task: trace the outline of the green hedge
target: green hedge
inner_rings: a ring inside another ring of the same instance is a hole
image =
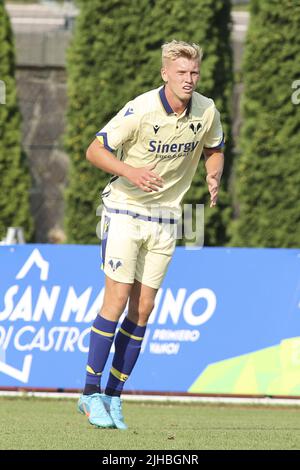
[[[141,91],[135,87],[135,76],[138,72],[139,48],[136,39],[136,31],[139,31],[142,16],[141,11],[143,2],[127,0],[91,0],[87,2],[78,2],[81,8],[76,23],[74,37],[68,53],[67,69],[68,73],[68,126],[66,138],[66,147],[71,159],[71,169],[69,179],[69,185],[66,195],[66,230],[69,243],[99,243],[95,231],[97,222],[96,209],[100,202],[100,193],[108,181],[108,175],[93,167],[85,159],[86,150],[89,144],[94,138],[95,134],[122,106]]]
[[[300,204],[299,199],[300,177],[300,105],[292,104],[292,83],[300,77],[300,37],[299,33],[300,15],[300,5],[289,0],[255,0],[250,3],[251,19],[245,49],[243,65],[243,80],[245,89],[243,103],[243,124],[240,145],[240,155],[236,167],[236,198],[238,205],[238,217],[231,227],[232,233],[231,244],[236,246],[265,247],[299,247],[300,239]]]
[[[21,118],[18,106],[17,99],[15,75],[15,54],[13,36],[9,19],[5,9],[3,0],[0,0],[0,80],[5,83],[6,93],[6,100],[5,104],[0,104],[0,180],[1,186],[0,209],[0,239],[4,237],[8,226],[23,226],[26,241],[32,241],[33,233],[33,221],[30,213],[29,192],[32,185],[26,157],[21,147]]]

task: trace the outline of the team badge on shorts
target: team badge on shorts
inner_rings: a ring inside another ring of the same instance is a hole
[[[123,263],[120,259],[112,258],[110,260],[109,258],[108,264],[111,268],[113,271],[114,272],[120,267],[121,267]]]

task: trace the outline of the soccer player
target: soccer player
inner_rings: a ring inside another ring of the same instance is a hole
[[[175,247],[176,236],[174,228],[181,214],[180,203],[190,186],[202,153],[204,153],[208,188],[211,198],[210,207],[216,206],[224,158],[222,150],[224,140],[220,117],[213,100],[194,91],[199,80],[202,51],[198,45],[174,40],[162,46],[162,64],[161,75],[165,85],[140,95],[131,101],[99,132],[87,150],[86,157],[95,167],[113,175],[102,194],[103,203],[105,208],[102,220],[102,257],[105,276],[105,293],[102,307],[94,322],[91,330],[85,387],[78,403],[79,411],[88,415],[90,423],[102,428],[113,427],[126,430],[120,398],[124,384],[131,373],[138,358],[148,319],[153,309],[156,294],[162,282]],[[105,393],[101,394],[100,379],[115,337],[115,352]],[[128,302],[128,313],[115,336],[118,321]]]

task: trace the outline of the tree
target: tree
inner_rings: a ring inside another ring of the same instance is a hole
[[[92,167],[85,159],[85,152],[95,133],[102,128],[118,110],[141,91],[136,86],[136,76],[139,72],[140,45],[137,38],[141,25],[143,4],[147,5],[147,1],[131,0],[91,0],[85,3],[81,0],[77,3],[82,7],[76,22],[74,37],[68,55],[68,126],[66,138],[66,147],[71,159],[71,168],[69,180],[69,187],[66,194],[66,229],[69,243],[98,243],[95,230],[97,222],[96,209],[100,202],[100,192],[107,183],[109,178],[107,174]]]
[[[229,38],[230,34],[230,0],[176,0],[169,2],[158,0],[144,1],[132,0],[92,0],[84,3],[78,19],[73,43],[70,50],[68,63],[69,81],[69,97],[67,147],[73,163],[67,200],[67,231],[71,242],[91,243],[96,241],[95,232],[96,219],[95,214],[96,207],[99,202],[98,193],[108,181],[108,177],[100,171],[91,168],[84,160],[84,153],[94,134],[128,101],[139,94],[162,84],[160,76],[161,58],[161,44],[174,38],[199,43],[204,49],[203,73],[200,86],[200,92],[213,98],[222,115],[222,119],[227,137],[227,160],[219,208],[207,210],[207,244],[222,244],[227,241],[226,226],[229,216],[228,182],[231,164],[231,151],[230,114],[232,83],[232,57]],[[193,203],[207,203],[209,198],[205,180],[204,164],[200,164],[200,169],[184,202]]]
[[[1,187],[0,210],[0,239],[4,237],[6,233],[6,228],[10,226],[18,226],[23,227],[26,241],[32,241],[33,231],[33,221],[30,212],[29,193],[31,186],[31,179],[26,157],[21,147],[21,118],[18,106],[17,97],[15,75],[15,52],[14,48],[13,35],[8,15],[5,9],[3,0],[0,0],[0,78],[3,92],[5,88],[5,103],[0,104],[0,175]]]
[[[243,122],[240,146],[240,155],[236,167],[236,197],[239,207],[238,219],[233,222],[231,244],[239,246],[278,247],[299,247],[300,223],[299,191],[300,183],[300,119],[299,106],[292,102],[292,84],[300,78],[300,67],[299,63],[300,45],[299,29],[300,19],[300,6],[289,0],[252,0],[250,6],[251,18],[246,43],[243,65],[244,88],[243,111]]]

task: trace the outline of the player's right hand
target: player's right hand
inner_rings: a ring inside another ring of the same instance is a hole
[[[208,187],[210,194],[211,199],[210,204],[210,208],[215,207],[217,203],[220,181],[221,175],[217,172],[213,172],[215,173],[210,173],[206,176],[206,180],[208,185]]]
[[[141,168],[136,168],[129,166],[124,176],[131,182],[136,186],[145,192],[159,191],[159,189],[163,187],[164,180],[155,172],[153,170],[156,165],[155,163]]]

